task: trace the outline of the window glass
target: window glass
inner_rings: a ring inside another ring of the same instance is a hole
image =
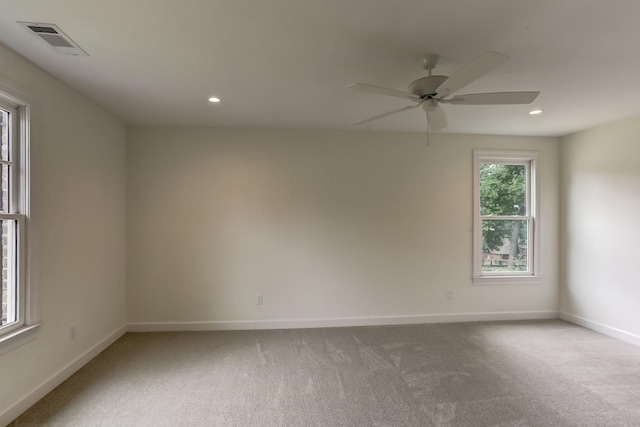
[[[9,133],[10,113],[4,110],[0,110],[0,115],[1,137],[0,156],[0,160],[9,160]]]
[[[524,272],[529,271],[528,260],[528,220],[482,220],[482,272],[507,272],[511,271]]]
[[[16,253],[17,249],[16,234],[16,220],[2,220],[0,223],[0,231],[2,250],[2,272],[1,276],[2,282],[2,311],[0,321],[1,326],[13,323],[17,321],[17,297],[16,264]]]
[[[527,193],[526,188],[526,165],[521,165],[486,163],[480,163],[480,214],[484,216],[497,215],[495,216],[525,215],[527,211],[526,200]]]
[[[14,219],[0,219],[1,270],[2,268],[1,279],[2,286],[1,301],[0,326],[4,326],[18,321],[16,314],[18,301],[17,297],[18,289],[15,259],[17,247],[15,238],[16,232],[16,224]],[[9,161],[11,154],[12,143],[11,138],[11,111],[0,109],[1,142],[0,147],[0,214],[7,214],[11,212],[10,202],[11,186],[11,165]]]

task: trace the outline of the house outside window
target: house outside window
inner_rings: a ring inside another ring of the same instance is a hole
[[[487,151],[475,150],[474,155],[474,236],[473,259],[473,284],[510,284],[535,282],[539,277],[539,246],[537,170],[538,152],[512,151]]]

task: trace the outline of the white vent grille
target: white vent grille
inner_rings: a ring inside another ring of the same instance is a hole
[[[48,24],[29,22],[19,22],[18,23],[35,36],[59,53],[62,54],[78,56],[88,56],[88,54],[70,38],[58,27],[54,24]]]

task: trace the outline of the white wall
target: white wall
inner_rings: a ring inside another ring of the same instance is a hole
[[[296,131],[133,127],[128,132],[128,317],[130,322],[214,322],[286,319],[324,319],[437,314],[545,311],[558,312],[558,139],[551,138],[435,135],[427,148],[424,134],[318,131]],[[474,148],[541,150],[542,224],[542,285],[473,287],[471,281],[472,213],[472,152]],[[255,306],[255,295],[264,293],[264,306]],[[446,300],[446,290],[454,290],[455,299]]]
[[[568,319],[640,344],[640,290],[638,274],[634,269],[638,266],[640,237],[640,117],[627,120],[581,132],[563,138],[561,147],[563,239],[562,244],[563,274],[561,292],[561,311],[568,315]]]
[[[87,352],[126,324],[125,235],[126,128],[121,122],[0,44],[0,78],[27,91],[35,101],[34,142],[39,148],[39,182],[35,183],[39,197],[39,264],[41,314],[43,325],[36,339],[0,357],[0,425],[29,402],[30,392],[44,384]],[[69,327],[76,324],[76,339],[70,340]],[[81,59],[69,57],[71,61]]]

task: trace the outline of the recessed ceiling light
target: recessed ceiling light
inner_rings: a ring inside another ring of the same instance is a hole
[[[207,100],[209,100],[209,102],[214,103],[219,103],[221,102],[220,98],[216,97],[211,97]]]
[[[534,109],[529,112],[530,115],[537,115],[542,113],[544,111],[541,109]]]

